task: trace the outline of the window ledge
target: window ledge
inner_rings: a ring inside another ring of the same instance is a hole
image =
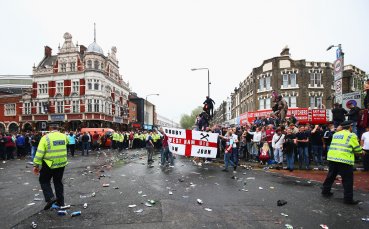
[[[322,89],[324,89],[324,87],[322,83],[320,86],[314,85],[309,84],[308,87],[309,88]]]
[[[267,92],[271,92],[273,90],[271,86],[269,89],[265,88],[261,89],[257,89],[257,93]]]
[[[293,87],[290,85],[289,85],[286,87],[285,88],[282,84],[281,86],[281,89],[299,89],[299,85],[297,84]]]

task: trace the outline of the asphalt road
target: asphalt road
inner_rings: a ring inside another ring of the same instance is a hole
[[[64,175],[65,203],[73,205],[67,212],[82,211],[80,216],[58,216],[55,210],[43,211],[44,202],[33,198],[43,198],[37,178],[31,171],[32,167],[21,160],[9,161],[0,165],[0,189],[1,205],[0,216],[1,228],[31,228],[31,223],[36,222],[39,228],[181,228],[285,228],[286,223],[296,228],[320,228],[320,224],[324,224],[331,228],[369,228],[369,222],[365,222],[360,219],[369,216],[369,193],[355,190],[354,197],[364,202],[358,206],[347,206],[342,203],[343,192],[341,186],[336,186],[334,190],[335,194],[333,198],[327,199],[320,196],[320,184],[307,180],[288,177],[262,170],[240,168],[236,174],[222,172],[219,164],[208,164],[201,167],[195,166],[189,159],[177,157],[175,167],[161,169],[158,164],[158,155],[156,155],[153,169],[148,167],[144,150],[131,150],[122,155],[106,151],[98,157],[94,153],[88,157],[80,157],[71,158]],[[286,205],[278,207],[276,202],[281,199],[286,200]],[[156,201],[151,207],[145,205],[148,199]],[[198,204],[196,199],[201,199],[203,204]],[[82,208],[84,203],[88,204],[87,209]],[[130,209],[129,205],[137,205]],[[231,179],[234,174],[237,179]],[[90,196],[95,191],[95,197]],[[109,187],[102,186],[109,183]],[[139,209],[144,210],[136,214]]]

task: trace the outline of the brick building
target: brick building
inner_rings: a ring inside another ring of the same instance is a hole
[[[20,116],[22,113],[22,105],[21,101],[22,95],[20,94],[15,94],[7,92],[0,91],[0,133],[11,132],[16,132],[20,130],[19,120]]]
[[[24,95],[22,99],[24,109],[20,121],[24,123],[31,123],[36,130],[48,129],[48,125],[55,125],[62,126],[67,129],[75,129],[83,127],[109,127],[121,129],[126,129],[128,124],[128,97],[130,89],[128,84],[124,82],[122,77],[119,72],[119,63],[116,57],[117,47],[112,47],[110,52],[105,56],[103,50],[96,42],[96,38],[87,48],[82,45],[75,45],[72,41],[72,37],[70,33],[65,33],[63,46],[58,48],[58,53],[53,56],[51,47],[45,46],[43,58],[39,64],[33,68],[33,78],[32,93]]]
[[[300,60],[294,60],[290,57],[289,48],[284,48],[279,56],[264,60],[260,66],[252,69],[251,73],[236,87],[231,95],[231,107],[232,119],[236,119],[246,112],[270,109],[272,105],[271,93],[274,89],[285,98],[290,108],[331,108],[334,101],[333,70],[333,65],[329,62],[323,62]],[[344,67],[343,80],[343,93],[361,90],[365,79],[365,72],[352,65],[348,65]]]
[[[274,89],[285,98],[290,108],[332,108],[335,99],[335,95],[333,77],[333,64],[329,62],[324,62],[300,60],[293,60],[287,47],[282,50],[281,55],[266,60],[258,67],[253,68],[251,72],[234,90],[231,94],[231,101],[225,104],[230,106],[231,113],[230,117],[227,117],[227,110],[224,102],[216,110],[212,123],[235,124],[239,122],[240,118],[248,112],[261,111],[271,109],[272,103],[271,94]],[[366,76],[364,71],[352,65],[346,65],[344,68],[342,83],[342,93],[347,93],[355,91],[362,91],[363,84]]]

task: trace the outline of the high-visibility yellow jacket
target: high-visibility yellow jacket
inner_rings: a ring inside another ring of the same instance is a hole
[[[160,139],[160,135],[156,133],[153,133],[152,136],[154,144],[156,142]]]
[[[139,136],[136,132],[134,135],[134,139],[138,139],[139,137]]]
[[[115,132],[114,132],[112,136],[112,140],[114,141],[118,141],[119,139],[119,134]]]
[[[54,131],[42,137],[40,141],[33,161],[35,166],[41,166],[43,161],[52,169],[64,167],[68,164],[67,157],[67,145],[69,142],[68,137],[64,134],[57,131]]]
[[[333,135],[331,144],[328,152],[327,159],[327,160],[337,162],[343,163],[351,165],[354,165],[355,159],[355,153],[359,153],[363,150],[362,149],[358,141],[357,135],[347,130],[343,130],[338,132]]]
[[[119,136],[119,142],[123,142],[124,138],[123,134],[120,133]]]

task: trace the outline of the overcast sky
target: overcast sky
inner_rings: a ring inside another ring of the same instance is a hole
[[[160,96],[150,96],[148,100],[156,105],[159,115],[178,121],[182,113],[189,113],[203,102],[207,93],[207,71],[191,72],[191,68],[206,67],[210,69],[211,97],[216,101],[216,108],[248,74],[264,60],[278,55],[284,46],[289,45],[292,59],[304,59],[314,61],[334,61],[335,51],[325,51],[330,44],[342,44],[345,54],[345,64],[353,64],[365,71],[369,71],[368,55],[369,51],[369,0],[308,0],[304,1],[280,0],[223,0],[178,0],[84,1],[65,0],[61,1],[10,0],[0,2],[0,21],[1,37],[0,74],[32,74],[32,66],[43,58],[43,47],[48,44],[56,54],[58,45],[63,43],[63,33],[68,32],[72,33],[73,41],[86,46],[93,42],[93,22],[97,24],[97,42],[103,49],[106,55],[113,45],[118,49],[117,56],[123,78],[140,97],[159,92]]]

